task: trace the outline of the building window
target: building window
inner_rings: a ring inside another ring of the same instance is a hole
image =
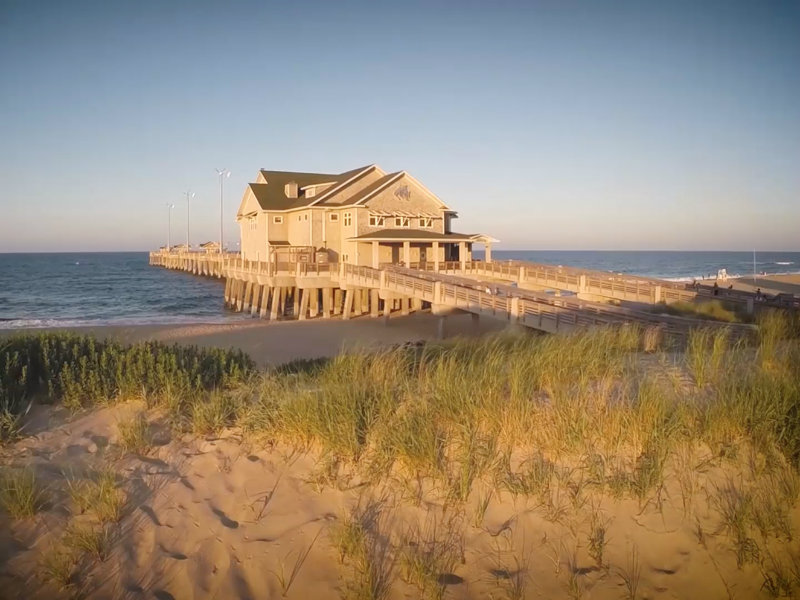
[[[329,219],[331,222],[335,222],[339,221],[339,214],[337,213],[330,213],[329,215]]]
[[[395,226],[397,227],[401,227],[405,228],[410,227],[410,218],[408,217],[404,217],[399,216],[395,217]]]
[[[273,223],[276,224],[282,224],[283,222],[283,216],[273,216]]]
[[[432,228],[433,226],[433,219],[428,217],[420,217],[419,220],[419,227],[422,228]]]
[[[372,227],[385,227],[385,217],[381,216],[374,215],[370,215],[369,220],[369,225]]]
[[[345,226],[350,226],[352,223],[352,216],[350,212],[345,212],[343,216],[343,221]]]

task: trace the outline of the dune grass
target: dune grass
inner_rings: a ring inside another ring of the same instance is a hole
[[[148,342],[128,346],[110,341],[99,341],[89,336],[60,333],[47,333],[38,335],[22,335],[10,338],[0,345],[0,409],[17,416],[31,398],[49,402],[61,402],[74,411],[84,407],[127,399],[144,399],[151,405],[170,396],[188,400],[195,394],[216,388],[225,388],[253,370],[254,363],[241,351],[203,350],[193,347],[168,346],[160,343]]]
[[[143,412],[139,412],[129,418],[121,421],[117,424],[119,437],[118,440],[120,448],[125,452],[140,454],[146,454],[152,445],[152,436],[149,423],[146,416]]]
[[[119,521],[122,516],[125,503],[125,496],[119,486],[116,474],[110,470],[102,470],[91,474],[88,478],[66,478],[69,496],[78,514],[91,513],[102,523]]]
[[[640,507],[658,503],[673,482],[689,519],[701,465],[727,466],[739,477],[705,490],[739,565],[757,564],[768,588],[783,589],[785,562],[769,561],[771,544],[791,530],[791,513],[800,493],[800,341],[796,321],[779,312],[762,312],[756,340],[735,340],[726,329],[696,329],[677,347],[663,348],[659,337],[633,326],[594,329],[571,335],[550,336],[519,333],[342,355],[327,361],[306,361],[258,373],[236,355],[211,355],[205,368],[201,357],[157,347],[156,375],[148,374],[138,396],[160,407],[174,426],[203,435],[238,426],[247,435],[315,453],[323,466],[318,485],[334,485],[340,472],[358,472],[362,481],[436,490],[445,506],[459,506],[476,499],[478,508],[464,521],[480,531],[490,502],[508,497],[530,499],[546,522],[566,524],[579,512],[589,513],[581,537],[595,566],[617,572],[627,597],[639,597],[640,559],[634,546],[625,565],[609,563],[610,525],[591,504],[595,493],[636,500]],[[382,597],[394,576],[393,559],[406,582],[431,598],[444,594],[441,573],[454,570],[458,536],[437,532],[408,531],[406,541],[389,548],[376,533],[376,518],[370,506],[354,510],[333,529],[331,540],[352,575],[346,590],[347,597]],[[88,405],[134,394],[127,375],[113,376],[90,345],[84,347],[91,359],[59,362],[58,377],[39,358],[47,343],[22,339],[17,347],[40,349],[6,356],[3,391],[17,405],[48,388],[51,400]],[[92,512],[100,523],[116,521],[125,502],[112,474],[75,482],[71,499],[80,512]],[[120,426],[120,440],[125,448],[144,450],[146,422],[143,418]],[[104,528],[71,536],[71,546],[100,558],[105,554],[91,548],[95,537],[102,547]],[[572,576],[568,593],[582,594],[581,580]],[[145,362],[142,348],[131,353]]]
[[[12,518],[21,519],[33,517],[40,509],[45,499],[45,492],[37,481],[35,474],[32,469],[18,469],[8,468],[0,472],[0,505]]]
[[[677,316],[733,323],[745,323],[752,322],[752,317],[746,313],[736,304],[719,300],[705,300],[696,302],[676,302],[668,304],[664,303],[653,306],[652,311],[659,314],[668,314]]]

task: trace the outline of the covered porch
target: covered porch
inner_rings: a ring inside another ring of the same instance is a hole
[[[492,262],[491,247],[497,240],[482,234],[441,233],[421,230],[400,230],[395,229],[374,232],[348,239],[358,245],[358,264],[378,268],[385,264],[392,264],[418,268],[432,268],[437,271],[441,262],[459,262],[463,264],[472,260],[473,244],[484,244],[486,262]]]

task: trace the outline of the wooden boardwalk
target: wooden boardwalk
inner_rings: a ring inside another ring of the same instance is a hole
[[[390,265],[377,268],[340,263],[271,263],[245,260],[234,254],[205,254],[197,252],[160,252],[150,253],[150,264],[225,279],[224,303],[230,308],[267,319],[348,318],[363,315],[387,317],[394,312],[405,314],[426,308],[443,315],[453,311],[463,311],[553,333],[601,325],[636,323],[645,327],[657,327],[669,333],[682,334],[694,326],[719,327],[727,324],[659,314],[652,307],[660,303],[690,302],[696,299],[698,292],[681,284],[642,277],[512,261],[487,263],[483,261],[440,263],[436,272],[431,265],[412,265],[408,268]],[[734,329],[742,334],[751,333],[753,326],[735,325]]]

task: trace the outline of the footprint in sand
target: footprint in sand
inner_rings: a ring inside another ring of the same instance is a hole
[[[217,589],[226,578],[230,567],[230,553],[227,547],[213,538],[208,538],[202,542],[193,554],[191,561],[187,562],[187,573],[191,579],[197,583],[198,587],[206,592],[209,597],[213,596]]]
[[[211,508],[212,512],[219,517],[221,524],[227,528],[232,529],[238,529],[239,525],[239,522],[231,519],[221,510],[217,508],[212,505]]]
[[[144,504],[138,507],[144,514],[148,516],[154,525],[159,527],[163,526],[154,510],[149,506]]]
[[[185,560],[189,557],[182,553],[168,550],[162,543],[159,546],[160,549],[166,556],[175,560]]]

